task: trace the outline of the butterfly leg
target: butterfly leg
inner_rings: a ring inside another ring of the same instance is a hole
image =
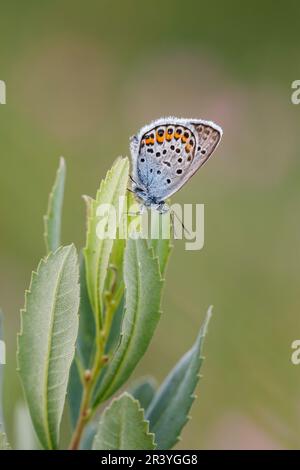
[[[161,214],[163,214],[169,212],[170,209],[168,205],[163,201],[162,202],[155,206],[156,210]]]

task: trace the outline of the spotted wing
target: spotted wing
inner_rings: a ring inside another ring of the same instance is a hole
[[[197,140],[197,149],[195,158],[191,167],[191,173],[194,174],[210,157],[218,145],[221,139],[222,135],[222,129],[217,125],[212,122],[200,120],[196,120],[190,123],[194,130]]]
[[[131,148],[133,156],[134,174],[138,185],[145,189],[149,197],[159,202],[169,197],[180,189],[189,179],[208,159],[219,142],[221,135],[221,131],[219,127],[209,122],[197,120],[193,121],[179,120],[174,117],[174,120],[165,122],[162,120],[155,122],[151,128],[143,128],[146,130],[140,136],[131,142]]]

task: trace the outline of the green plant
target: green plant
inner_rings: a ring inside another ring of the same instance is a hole
[[[34,428],[42,447],[46,449],[58,449],[60,445],[59,430],[67,396],[70,418],[70,449],[88,448],[97,449],[169,449],[176,445],[192,404],[202,362],[201,349],[211,313],[210,309],[192,348],[181,359],[158,389],[153,378],[144,378],[111,401],[98,417],[99,407],[116,394],[125,384],[148,347],[160,317],[160,304],[166,266],[171,247],[169,239],[148,240],[140,238],[121,237],[102,239],[97,236],[98,208],[100,204],[109,204],[118,211],[116,234],[120,235],[124,223],[133,217],[128,211],[133,197],[128,191],[129,163],[127,158],[118,160],[102,182],[95,199],[85,197],[87,208],[87,229],[86,244],[79,258],[74,245],[62,246],[60,240],[61,218],[66,170],[64,160],[61,160],[54,186],[50,195],[47,214],[44,219],[47,256],[41,260],[36,271],[32,273],[30,286],[25,295],[25,306],[21,313],[21,331],[18,337],[18,368]],[[4,430],[0,435],[0,448],[9,448]],[[125,204],[119,209],[120,197]],[[109,213],[107,225],[111,222]]]

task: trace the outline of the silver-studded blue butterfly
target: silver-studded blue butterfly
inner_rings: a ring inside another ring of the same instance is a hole
[[[135,194],[143,203],[147,207],[154,206],[161,213],[168,211],[169,207],[165,204],[165,200],[178,191],[196,172],[209,158],[218,145],[222,136],[222,129],[212,122],[198,119],[180,119],[172,117],[159,119],[143,127],[138,134],[130,139],[130,145],[133,165],[132,182],[132,189]]]

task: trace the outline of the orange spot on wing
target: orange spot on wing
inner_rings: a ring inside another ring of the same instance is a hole
[[[188,143],[185,147],[185,151],[188,153],[189,153],[191,149],[191,145],[189,144]]]
[[[171,141],[173,139],[174,135],[174,133],[170,134],[168,134],[166,135],[166,139],[167,141]]]
[[[165,138],[165,132],[163,135],[159,135],[157,131],[156,133],[156,139],[158,143],[163,143],[163,142]]]
[[[188,139],[188,137],[182,136],[181,141],[182,139],[182,143],[186,143]]]

